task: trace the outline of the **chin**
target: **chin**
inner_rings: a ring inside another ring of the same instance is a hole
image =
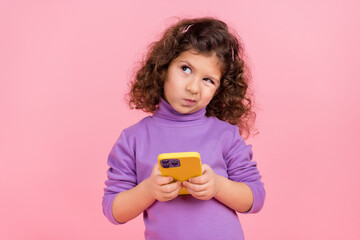
[[[175,109],[178,113],[185,114],[189,114],[193,112],[194,111],[183,109]]]

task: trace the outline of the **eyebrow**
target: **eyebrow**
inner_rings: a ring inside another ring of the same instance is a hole
[[[220,79],[219,79],[213,75],[209,74],[206,74],[206,76],[212,79],[213,80],[214,80],[220,84]],[[196,69],[192,64],[185,60],[179,60],[179,63],[186,63],[184,64],[189,65],[190,68],[194,69],[194,68]]]

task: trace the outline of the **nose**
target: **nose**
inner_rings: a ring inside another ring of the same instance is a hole
[[[187,83],[186,90],[188,91],[192,94],[197,94],[199,91],[199,82],[200,82],[198,78],[193,78]]]

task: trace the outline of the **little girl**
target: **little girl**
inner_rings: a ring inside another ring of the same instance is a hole
[[[167,29],[160,41],[153,43],[147,56],[132,83],[129,98],[130,107],[153,113],[134,125],[124,129],[109,155],[108,160],[109,169],[103,200],[103,210],[106,217],[114,224],[125,223],[143,213],[146,239],[182,240],[187,239],[225,240],[244,239],[243,232],[236,212],[245,213],[256,213],[263,207],[265,192],[256,163],[252,159],[251,146],[246,144],[240,134],[250,134],[251,122],[254,118],[248,86],[250,78],[243,59],[243,49],[234,35],[229,32],[226,23],[213,18],[184,19]],[[181,182],[174,182],[171,177],[161,176],[157,160],[159,154],[172,152],[198,152],[201,156],[203,175]],[[181,187],[185,187],[190,195],[178,195]]]

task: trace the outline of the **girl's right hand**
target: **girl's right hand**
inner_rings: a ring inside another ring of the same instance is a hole
[[[174,178],[170,177],[161,176],[159,165],[160,164],[156,163],[149,178],[146,179],[147,187],[151,194],[156,200],[161,201],[168,201],[173,199],[178,196],[179,193],[182,187],[181,182],[179,181],[172,183],[173,179]]]

